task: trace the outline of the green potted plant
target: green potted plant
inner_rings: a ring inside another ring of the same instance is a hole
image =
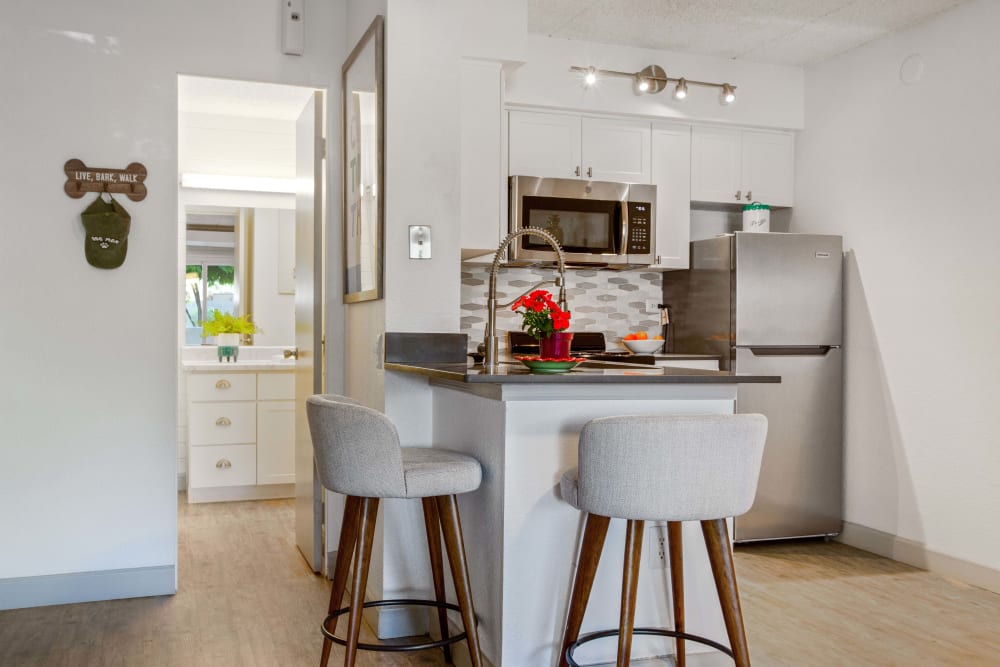
[[[232,361],[237,361],[241,336],[257,333],[261,330],[246,316],[237,316],[214,309],[211,318],[202,322],[203,330],[203,337],[214,336],[216,340],[219,361],[227,360]]]

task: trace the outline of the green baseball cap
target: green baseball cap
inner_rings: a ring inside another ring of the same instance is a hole
[[[85,256],[90,265],[104,269],[113,269],[123,265],[127,252],[127,243],[130,226],[130,215],[113,197],[107,202],[99,194],[97,198],[81,215],[85,231]]]

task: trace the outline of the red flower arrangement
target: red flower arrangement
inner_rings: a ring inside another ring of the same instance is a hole
[[[536,290],[522,296],[514,302],[511,309],[522,314],[523,319],[521,328],[538,340],[545,338],[556,332],[568,329],[571,316],[570,311],[561,309],[557,303],[552,299],[552,295],[546,290]]]

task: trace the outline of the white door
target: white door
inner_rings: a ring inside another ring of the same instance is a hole
[[[589,180],[621,182],[650,184],[650,123],[646,121],[634,121],[622,119],[582,118],[582,159],[583,177]]]
[[[691,201],[730,203],[736,204],[744,201],[740,173],[740,132],[736,129],[693,127],[691,139]]]
[[[744,193],[744,201],[757,201],[774,206],[792,206],[794,195],[794,138],[792,134],[786,133],[751,131],[742,131],[742,169]]]
[[[657,187],[655,268],[688,269],[689,263],[691,167],[691,127],[682,125],[657,125],[652,130],[651,181]]]
[[[295,383],[295,436],[296,544],[314,572],[322,569],[322,490],[316,477],[312,444],[305,412],[305,398],[324,391],[324,262],[323,173],[324,145],[322,92],[317,91],[301,113],[296,124],[296,179],[300,189],[296,192],[295,251],[295,339],[298,352]]]
[[[580,176],[581,152],[581,118],[577,115],[511,111],[509,115],[509,174],[542,177],[576,178]]]

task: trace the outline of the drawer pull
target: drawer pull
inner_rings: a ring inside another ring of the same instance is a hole
[[[220,427],[224,426],[225,427],[231,426],[232,423],[230,419],[226,417],[221,417],[216,420],[215,424]]]
[[[228,469],[232,467],[232,463],[227,459],[223,458],[218,460],[216,464],[216,468],[221,469]]]
[[[232,387],[231,382],[225,379],[221,379],[216,382],[215,387],[218,389],[229,389]]]

